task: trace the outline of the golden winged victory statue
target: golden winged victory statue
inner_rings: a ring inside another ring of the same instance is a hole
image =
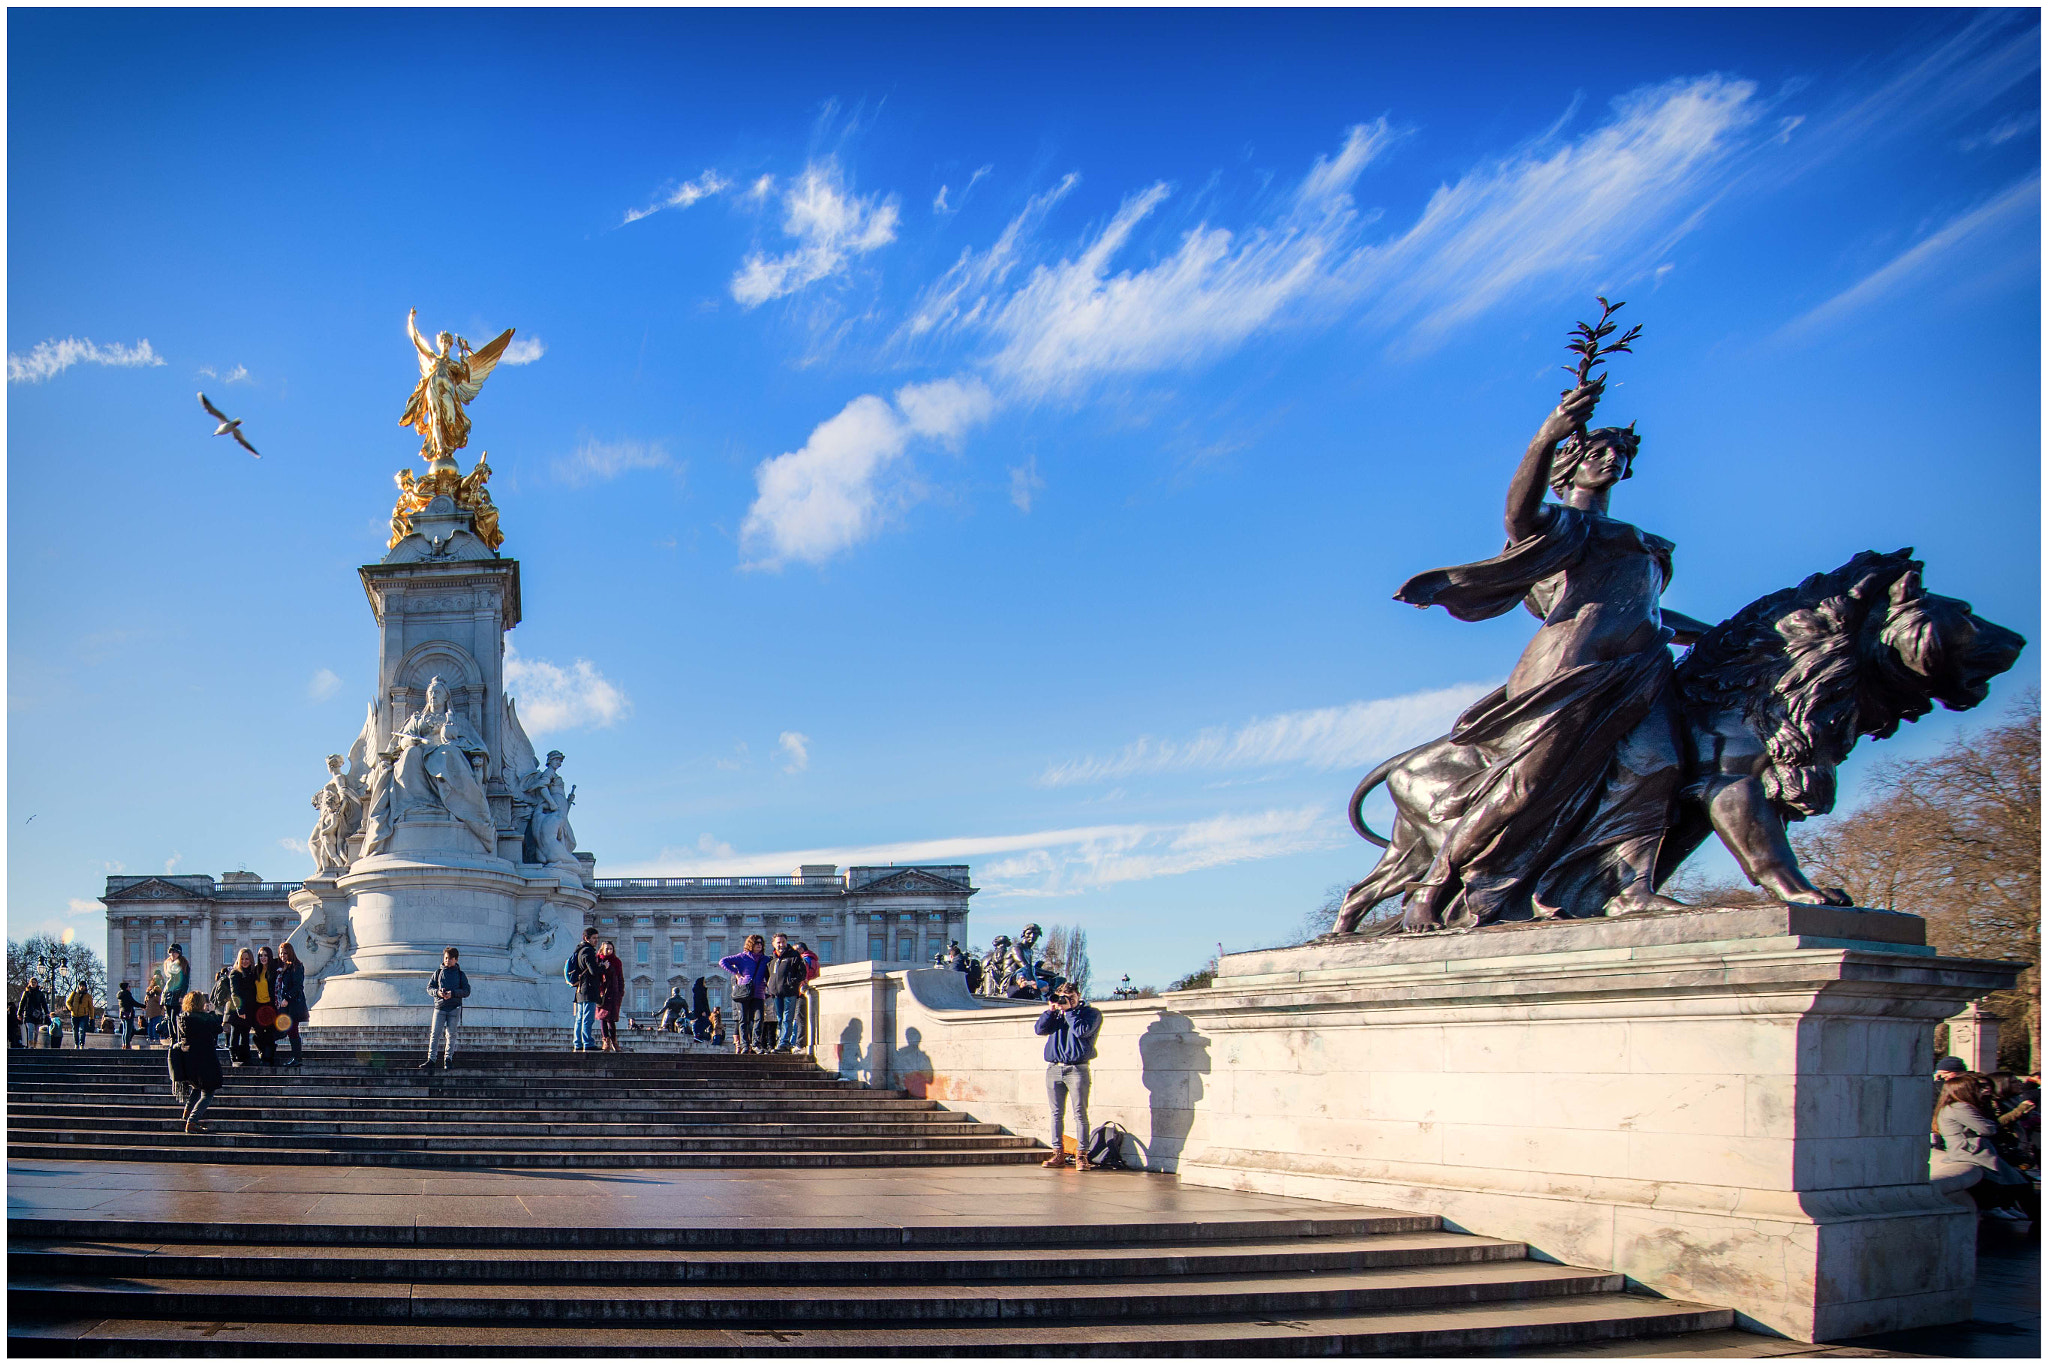
[[[485,455],[465,477],[452,455],[467,444],[471,425],[466,410],[503,355],[516,329],[509,328],[482,347],[473,349],[466,339],[443,330],[431,347],[416,327],[417,309],[409,311],[406,330],[418,356],[420,378],[409,397],[399,424],[415,428],[424,438],[418,455],[429,464],[427,474],[416,478],[409,469],[396,476],[400,494],[393,513],[391,547],[410,533],[412,516],[438,495],[447,495],[472,516],[477,536],[495,552],[503,540],[496,511],[485,486],[491,474]]]

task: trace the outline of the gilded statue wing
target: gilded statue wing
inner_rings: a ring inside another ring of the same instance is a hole
[[[508,328],[497,337],[467,357],[468,380],[455,386],[457,396],[464,404],[474,400],[482,386],[501,358],[516,329]]]

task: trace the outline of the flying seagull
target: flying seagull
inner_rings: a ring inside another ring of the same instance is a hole
[[[261,459],[260,455],[239,430],[241,424],[240,420],[231,420],[210,402],[202,391],[197,395],[205,410],[220,422],[220,426],[214,431],[214,436],[229,435],[254,457]]]

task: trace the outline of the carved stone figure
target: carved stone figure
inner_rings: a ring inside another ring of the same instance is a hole
[[[530,863],[577,868],[575,835],[567,817],[575,798],[575,788],[566,788],[558,770],[566,757],[560,750],[549,751],[545,764],[522,778],[519,789],[531,805],[532,812],[523,843],[523,860]]]
[[[437,675],[428,684],[426,706],[412,715],[393,735],[392,747],[383,753],[370,782],[364,831],[364,854],[387,852],[395,827],[415,811],[449,815],[473,836],[484,852],[495,852],[495,830],[479,771],[489,753],[458,710],[453,709],[446,684]]]
[[[1754,881],[1785,901],[1847,904],[1846,895],[1817,890],[1797,867],[1783,824],[1833,808],[1834,769],[1860,733],[1882,738],[1938,701],[1955,710],[1975,705],[2025,646],[2020,636],[1974,616],[1964,602],[1923,594],[1911,555],[1861,555],[1843,568],[1762,600],[1715,628],[1660,606],[1671,572],[1672,543],[1607,515],[1612,485],[1628,477],[1638,444],[1633,428],[1585,430],[1604,382],[1582,377],[1540,428],[1511,481],[1506,506],[1507,549],[1493,559],[1417,575],[1395,598],[1480,621],[1524,605],[1543,622],[1505,684],[1467,709],[1448,736],[1386,760],[1358,785],[1350,806],[1354,828],[1387,851],[1374,871],[1350,890],[1335,928],[1350,933],[1376,904],[1404,895],[1403,929],[1469,928],[1504,918],[1580,917],[1682,907],[1656,890],[1712,830],[1720,834]],[[1385,782],[1398,812],[1390,840],[1372,834],[1360,814],[1366,795]],[[1669,645],[1695,646],[1675,671]],[[1562,501],[1542,501],[1546,482]]]
[[[360,828],[365,791],[359,779],[344,771],[344,757],[336,753],[327,757],[328,781],[311,800],[318,814],[308,845],[317,870],[347,867],[346,840]],[[361,750],[365,742],[359,737],[356,749]]]

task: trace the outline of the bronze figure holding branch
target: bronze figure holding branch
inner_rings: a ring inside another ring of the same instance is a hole
[[[1540,427],[1510,481],[1505,508],[1506,550],[1492,559],[1416,575],[1394,595],[1421,608],[1439,604],[1461,620],[1492,619],[1522,604],[1542,622],[1505,684],[1464,711],[1449,735],[1391,758],[1365,776],[1349,803],[1353,827],[1386,850],[1378,866],[1347,895],[1335,931],[1352,933],[1375,905],[1402,896],[1404,931],[1471,928],[1504,919],[1583,917],[1684,907],[1657,890],[1710,832],[1719,833],[1753,882],[1783,901],[1846,904],[1843,893],[1815,888],[1798,867],[1784,824],[1833,808],[1835,768],[1861,734],[1881,738],[1940,703],[1957,710],[1982,702],[1991,677],[2012,667],[2026,641],[1971,612],[1967,603],[1924,592],[1911,551],[1864,555],[1710,626],[1660,605],[1672,572],[1673,543],[1608,514],[1613,486],[1629,476],[1640,443],[1633,427],[1588,429],[1606,380],[1594,372],[1608,354],[1627,351],[1641,329],[1606,344],[1618,307],[1603,300],[1602,321],[1574,333],[1577,382]],[[1388,840],[1364,825],[1363,800],[1384,782],[1398,811]],[[1674,666],[1672,644],[1694,648]]]

